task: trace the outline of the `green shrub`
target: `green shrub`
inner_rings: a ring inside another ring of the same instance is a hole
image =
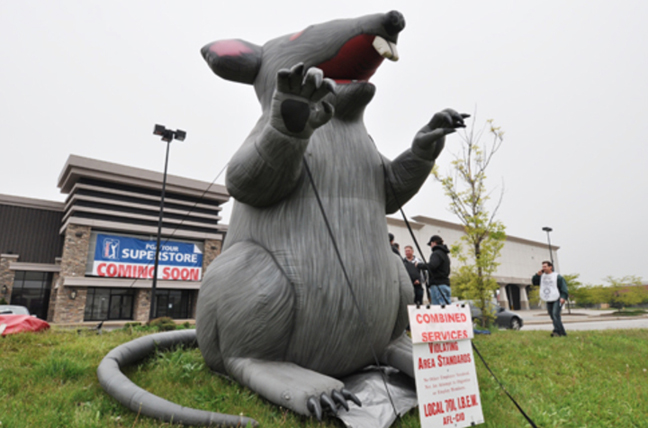
[[[155,328],[159,331],[170,331],[176,329],[176,325],[172,318],[168,317],[161,317],[148,321],[147,325]]]
[[[124,325],[124,329],[126,329],[134,327],[138,327],[142,325],[142,323],[140,322],[129,322]]]

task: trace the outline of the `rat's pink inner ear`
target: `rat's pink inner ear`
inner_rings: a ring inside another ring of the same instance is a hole
[[[253,83],[260,68],[262,59],[262,48],[254,44],[238,39],[231,39],[229,40],[222,40],[211,43],[202,48],[201,53],[214,73],[225,79],[242,83],[252,84]]]
[[[209,46],[209,50],[219,56],[239,56],[243,54],[249,53],[253,53],[253,49],[247,44],[239,40],[222,40],[213,43]]]

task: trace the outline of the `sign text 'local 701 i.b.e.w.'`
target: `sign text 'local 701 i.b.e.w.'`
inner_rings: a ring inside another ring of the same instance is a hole
[[[98,234],[93,263],[92,274],[101,277],[152,279],[154,272],[154,264],[156,248],[156,241],[139,239],[130,237]],[[200,281],[202,276],[203,253],[195,244],[184,242],[168,241],[160,244],[158,279],[165,280]]]
[[[408,307],[413,346],[415,377],[421,423],[421,428],[444,427],[460,428],[480,424],[484,422],[474,360],[471,343],[473,336],[472,320],[469,306],[448,305],[448,306]]]

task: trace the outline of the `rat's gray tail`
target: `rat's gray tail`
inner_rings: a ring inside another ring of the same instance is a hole
[[[97,370],[99,381],[104,390],[123,405],[137,413],[168,422],[194,426],[239,427],[245,427],[249,424],[254,427],[258,426],[258,422],[253,419],[240,416],[229,415],[194,409],[181,406],[163,399],[148,392],[134,384],[122,372],[120,368],[136,363],[152,353],[157,349],[167,349],[180,345],[190,348],[197,347],[196,330],[180,330],[154,334],[139,338],[116,347],[105,356]]]

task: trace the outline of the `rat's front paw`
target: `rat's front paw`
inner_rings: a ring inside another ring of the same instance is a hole
[[[321,100],[330,93],[335,93],[335,81],[323,77],[323,73],[320,69],[312,67],[305,72],[304,65],[300,63],[290,69],[281,69],[277,74],[277,88],[273,96],[271,122],[272,126],[281,132],[299,138],[309,138],[315,130],[330,120],[334,114],[334,110],[331,104]]]

